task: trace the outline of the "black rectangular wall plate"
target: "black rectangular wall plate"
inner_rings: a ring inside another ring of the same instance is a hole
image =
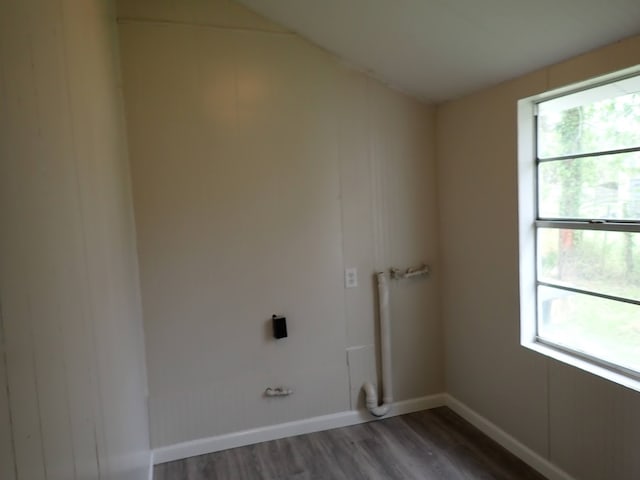
[[[272,315],[273,331],[273,335],[275,339],[279,339],[284,338],[288,336],[287,329],[286,321],[286,317],[282,316]]]

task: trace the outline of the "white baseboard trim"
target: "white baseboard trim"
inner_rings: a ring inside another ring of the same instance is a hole
[[[395,402],[391,406],[390,412],[383,418],[385,418],[396,416],[434,408],[444,406],[445,404],[446,395],[442,393]],[[378,418],[372,416],[369,412],[363,410],[359,412],[366,417],[366,421],[376,420]]]
[[[369,422],[377,419],[364,410],[347,411],[242,431],[156,448],[152,451],[150,460],[153,465],[261,442]],[[390,411],[385,418],[443,406],[447,406],[488,436],[550,480],[576,480],[571,476],[472,409],[449,394],[443,393],[393,403]],[[153,479],[153,468],[150,468],[149,480]]]
[[[352,410],[263,427],[175,444],[154,449],[152,458],[155,464],[159,464],[190,457],[271,440],[347,426],[369,422],[376,419],[365,410]],[[437,394],[393,403],[389,412],[385,418],[433,408],[445,405],[445,394]]]
[[[154,452],[150,450],[149,457],[149,461],[148,480],[153,480],[154,474],[154,464],[155,466],[154,457]]]
[[[529,465],[550,480],[576,480],[545,458],[526,446],[509,434],[487,419],[476,412],[466,405],[455,398],[448,394],[444,394],[444,404],[506,449]]]

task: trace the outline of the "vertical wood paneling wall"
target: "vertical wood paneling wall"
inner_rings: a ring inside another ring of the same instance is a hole
[[[444,278],[443,301],[443,319],[445,327],[446,375],[448,392],[579,480],[630,480],[640,478],[640,456],[636,453],[640,440],[640,394],[537,354],[519,345],[517,179],[517,100],[552,89],[635,65],[640,57],[640,37],[634,37],[440,106],[437,115],[437,147],[441,220],[440,225]]]
[[[361,384],[376,377],[374,271],[429,261],[434,268],[433,278],[392,284],[395,397],[400,401],[443,391],[442,381],[435,204],[434,110],[341,65],[334,57],[233,2],[222,0],[123,0],[118,3],[124,89],[138,237],[149,372],[151,435],[154,447],[348,410],[361,404]],[[274,312],[289,317],[289,338],[275,342],[269,332],[269,319]],[[295,393],[287,398],[262,398],[266,386],[289,385]],[[359,288],[344,289],[344,267],[358,267]]]
[[[0,477],[4,480],[31,479],[94,479],[135,480],[147,478],[149,455],[142,331],[135,240],[120,90],[114,16],[110,2],[95,0],[0,0]]]

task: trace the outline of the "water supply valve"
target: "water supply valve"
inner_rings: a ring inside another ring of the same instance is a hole
[[[269,387],[265,389],[264,395],[267,397],[290,396],[289,395],[293,394],[293,390],[289,388],[280,386],[278,387]]]

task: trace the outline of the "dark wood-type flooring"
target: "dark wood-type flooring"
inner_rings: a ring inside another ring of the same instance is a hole
[[[443,407],[354,426],[276,440],[159,465],[155,467],[155,480],[250,480],[257,479],[298,480],[333,479],[356,480],[388,479],[399,480],[425,479],[470,480],[480,479],[511,480],[545,480],[543,477],[482,433],[448,408]]]

